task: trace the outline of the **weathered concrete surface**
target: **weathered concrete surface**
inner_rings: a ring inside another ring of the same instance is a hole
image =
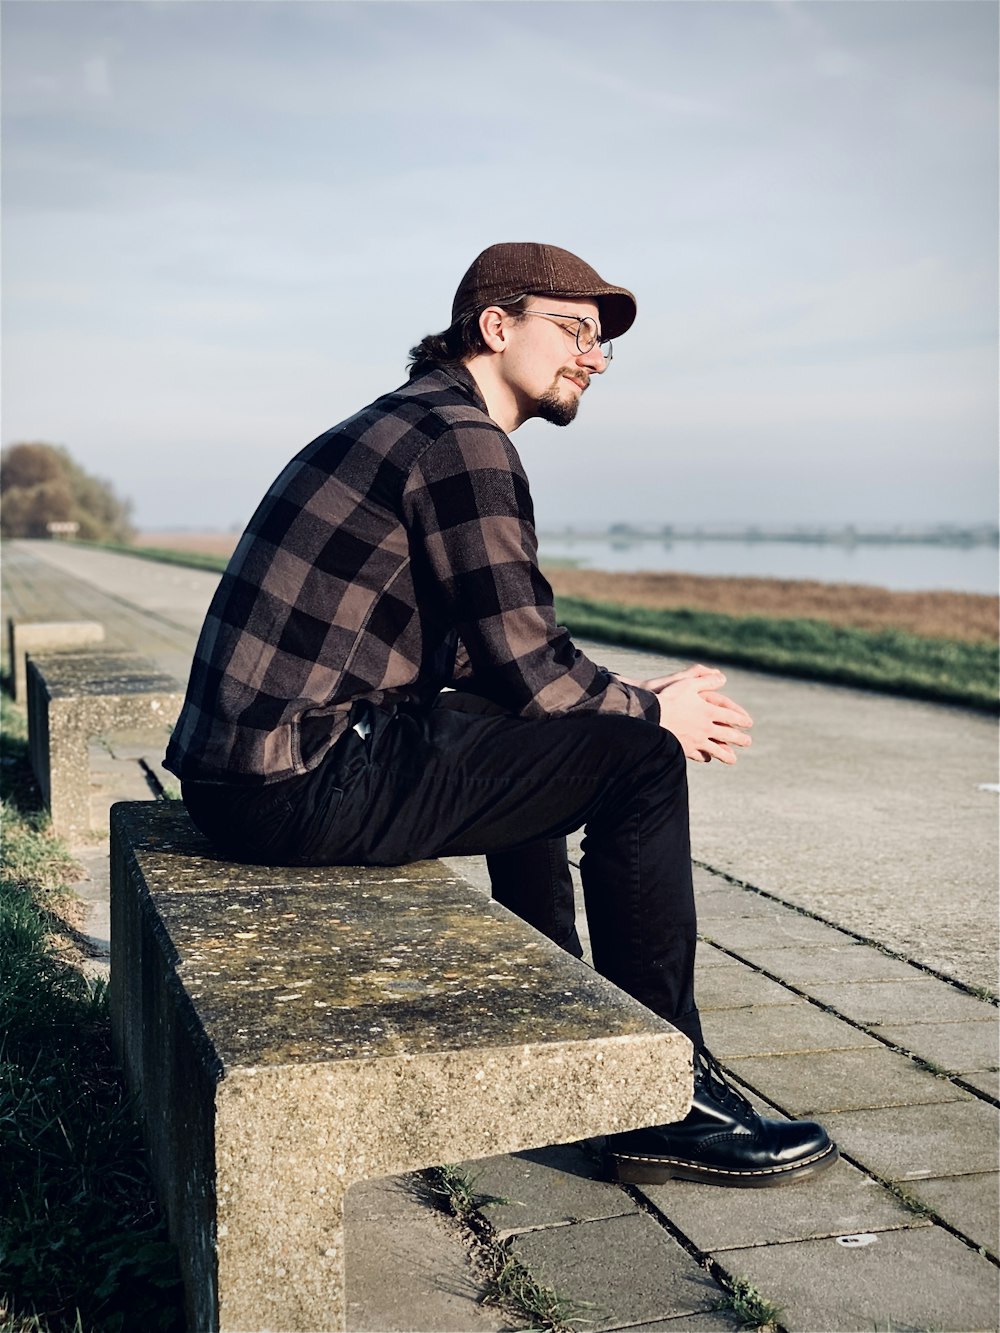
[[[824,1113],[824,1123],[844,1152],[883,1179],[904,1182],[948,1175],[955,1176],[995,1170],[998,1159],[998,1115],[995,1107],[976,1101]]]
[[[105,635],[104,625],[94,621],[22,621],[10,616],[8,620],[9,659],[15,700],[22,701],[26,698],[27,678],[26,658],[29,653],[37,655],[68,650],[78,650],[103,642]]]
[[[46,656],[30,656],[28,662],[28,720],[31,763],[56,833],[66,837],[77,837],[90,830],[89,767],[89,741],[116,729],[143,727],[161,732],[165,743],[184,699],[176,681],[154,668],[148,660],[135,653],[59,653]]]
[[[192,1327],[225,1330],[338,1328],[344,1321],[343,1201],[349,1184],[461,1157],[478,1157],[681,1117],[690,1102],[690,1045],[682,1035],[506,911],[433,865],[381,870],[335,869],[303,871],[213,863],[208,846],[178,806],[125,803],[112,812],[112,1021],[119,1053],[143,1111],[155,1179],[183,1261]]]
[[[997,1328],[997,1270],[985,1259],[940,1228],[913,1228],[860,1235],[853,1243],[846,1238],[813,1240],[720,1253],[716,1256],[728,1272],[747,1279],[781,1309],[780,1324],[789,1333],[870,1333],[874,1330],[890,1330],[894,1333],[922,1333],[926,1330],[945,1330],[951,1333],[994,1333]]]
[[[719,1298],[716,1284],[700,1265],[648,1215],[639,1213],[579,1223],[571,1228],[544,1229],[519,1235],[512,1243],[513,1253],[542,1281],[560,1293],[572,1293],[574,1300],[593,1306],[583,1312],[589,1328],[600,1330],[647,1324],[655,1320],[711,1312]]]
[[[497,1333],[510,1327],[509,1321],[494,1308],[481,1305],[483,1279],[471,1261],[469,1247],[457,1221],[427,1206],[412,1178],[394,1178],[361,1183],[347,1191],[345,1217],[347,1324],[352,1333],[383,1333],[389,1329],[419,1329],[423,1333]]]
[[[763,1190],[731,1190],[679,1181],[640,1187],[640,1193],[674,1222],[685,1235],[696,1236],[699,1249],[708,1252],[787,1243],[791,1241],[931,1225],[928,1220],[904,1205],[886,1189],[842,1159],[822,1174],[822,1185]]]

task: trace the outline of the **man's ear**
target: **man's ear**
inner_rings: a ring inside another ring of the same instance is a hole
[[[503,321],[506,312],[500,306],[489,306],[479,316],[479,328],[486,347],[493,352],[502,352],[507,345],[506,332]]]

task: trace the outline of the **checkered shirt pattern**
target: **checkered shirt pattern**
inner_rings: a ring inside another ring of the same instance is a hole
[[[166,766],[183,780],[255,784],[281,780],[314,768],[348,727],[350,709],[357,699],[384,707],[405,702],[429,704],[444,686],[472,689],[520,717],[539,719],[593,710],[658,720],[658,701],[650,692],[626,686],[575,648],[567,631],[556,624],[551,588],[538,567],[532,504],[525,474],[512,443],[489,416],[473,379],[464,368],[440,368],[416,377],[310,443],[283,469],[249,523],[212,600],[196,650],[184,705],[167,750]]]

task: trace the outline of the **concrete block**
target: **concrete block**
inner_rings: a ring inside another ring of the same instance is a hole
[[[106,633],[103,624],[93,621],[25,621],[9,617],[8,622],[9,658],[14,698],[20,702],[25,701],[27,685],[26,658],[28,654],[48,654],[64,650],[78,650],[103,642]]]
[[[809,1004],[792,1003],[784,1005],[768,1005],[743,1009],[710,1011],[702,1017],[707,1044],[718,1057],[814,1052],[858,1048],[877,1045],[873,1038]]]
[[[984,1020],[976,1022],[959,1022],[904,1024],[881,1024],[872,1029],[891,1042],[952,1073],[995,1070],[1000,1062],[1000,1032],[997,1025],[996,1010],[983,1004]]]
[[[998,1152],[998,1112],[993,1106],[974,1100],[963,1102],[825,1114],[822,1121],[843,1152],[883,1178],[900,1182],[990,1171],[996,1169]]]
[[[484,1205],[480,1210],[488,1219],[500,1238],[542,1227],[568,1224],[637,1213],[639,1208],[627,1192],[606,1180],[606,1170],[598,1154],[578,1145],[558,1145],[461,1164],[473,1179],[476,1193],[509,1201]]]
[[[968,1100],[970,1096],[953,1083],[922,1070],[907,1056],[877,1046],[863,1049],[740,1058],[732,1057],[727,1062],[734,1074],[795,1116],[808,1117],[834,1110],[847,1110]]]
[[[386,869],[249,867],[217,861],[178,802],[121,804],[112,810],[112,1025],[117,1050],[142,1113],[153,1176],[183,1263],[190,1326],[202,1330],[342,1329],[344,1317],[343,1196],[351,1183],[458,1159],[484,1157],[682,1117],[691,1101],[690,1044],[680,1033],[486,897],[433,864]]]
[[[82,837],[90,831],[88,744],[95,738],[120,728],[144,727],[162,732],[164,743],[182,705],[183,693],[176,681],[155,669],[146,659],[135,653],[64,653],[28,658],[28,712],[30,760],[44,800],[50,811],[54,832],[66,837]]]
[[[937,1215],[977,1246],[984,1246],[995,1256],[1000,1255],[1000,1176],[997,1171],[977,1174],[908,1181],[903,1188],[906,1194],[933,1209]]]
[[[710,1275],[649,1215],[639,1214],[535,1231],[517,1237],[511,1244],[512,1251],[538,1280],[573,1301],[593,1306],[582,1313],[588,1328],[599,1330],[617,1329],[700,1312],[709,1313],[722,1294]]]
[[[997,1329],[997,1271],[993,1264],[938,1227],[863,1233],[852,1242],[847,1238],[814,1240],[721,1253],[718,1257],[726,1271],[750,1281],[766,1298],[780,1308],[780,1326],[789,1333],[864,1333],[890,1328],[895,1333],[919,1333],[930,1329],[985,1333]]]
[[[842,1159],[824,1173],[821,1182],[803,1182],[773,1190],[737,1190],[673,1180],[662,1185],[639,1187],[641,1193],[703,1253],[857,1233],[930,1225],[926,1219],[896,1199],[891,1192]]]

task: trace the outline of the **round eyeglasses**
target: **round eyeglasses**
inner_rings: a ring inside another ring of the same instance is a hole
[[[593,318],[575,316],[558,312],[550,312],[534,309],[528,309],[520,313],[527,315],[539,315],[561,321],[563,329],[569,336],[574,336],[578,352],[585,355],[598,346],[605,361],[610,363],[613,353],[612,343],[610,339],[601,338],[598,325]],[[567,325],[575,325],[575,331]]]

